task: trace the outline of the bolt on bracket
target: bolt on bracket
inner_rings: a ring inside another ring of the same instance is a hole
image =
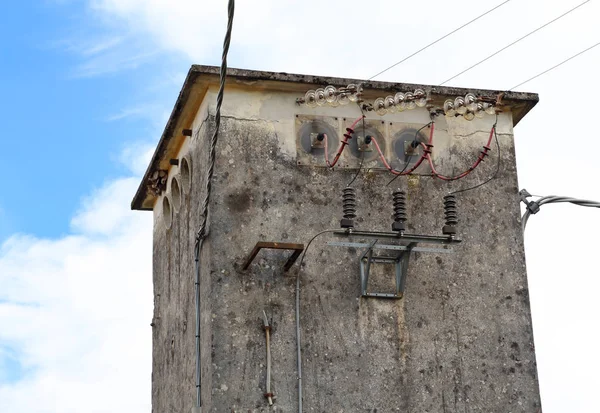
[[[371,145],[371,140],[370,136],[364,136],[360,135],[357,137],[357,141],[358,151],[363,152],[372,152],[373,150],[373,145]]]
[[[314,149],[324,149],[325,147],[324,141],[324,137],[322,133],[310,133],[311,148]]]

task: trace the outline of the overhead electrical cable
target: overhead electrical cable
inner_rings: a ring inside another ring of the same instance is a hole
[[[592,0],[586,0],[578,5],[557,17],[532,31],[523,36],[500,49],[478,62],[449,78],[439,84],[440,87],[445,84],[459,76],[469,71],[516,44],[553,23],[557,21],[571,13],[586,4]]]
[[[551,195],[542,197],[535,201],[530,201],[526,198],[533,196],[525,190],[521,190],[520,193],[522,202],[524,202],[526,206],[526,210],[522,218],[522,230],[524,231],[528,220],[531,215],[537,213],[542,205],[553,203],[571,203],[580,206],[596,208],[600,208],[600,202],[569,197]]]
[[[194,252],[195,254],[195,283],[196,331],[195,335],[196,345],[196,405],[194,409],[194,413],[201,413],[202,409],[201,384],[201,350],[200,335],[201,331],[200,312],[200,257],[204,239],[208,236],[207,222],[212,184],[212,178],[214,173],[216,154],[216,145],[218,140],[221,117],[221,108],[223,99],[227,69],[227,57],[231,39],[235,5],[235,0],[228,0],[228,21],[223,44],[222,59],[220,70],[220,83],[217,97],[215,115],[215,128],[210,142],[209,153],[209,163],[207,174],[205,189],[205,196],[201,205],[200,226],[196,235]]]
[[[457,28],[443,36],[425,46],[413,53],[390,66],[389,67],[370,77],[368,80],[371,80],[406,61],[448,37],[473,23],[483,17],[511,1],[512,0],[507,0],[502,3],[496,6],[475,18]]]
[[[557,68],[571,60],[575,58],[600,45],[600,41],[590,47],[568,58],[546,70],[528,79],[509,89],[509,91],[511,91],[549,72]]]

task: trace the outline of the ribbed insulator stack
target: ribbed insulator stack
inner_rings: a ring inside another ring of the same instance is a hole
[[[352,228],[355,226],[353,221],[356,216],[356,192],[354,188],[350,187],[345,187],[342,194],[343,217],[340,222],[341,228]]]
[[[452,235],[456,234],[456,225],[458,224],[457,205],[456,197],[452,194],[444,196],[444,204],[445,224],[442,230],[443,234],[448,235]]]
[[[402,233],[405,229],[405,222],[407,221],[406,204],[406,192],[399,190],[393,192],[393,215],[394,221],[392,225],[392,230],[397,231]]]

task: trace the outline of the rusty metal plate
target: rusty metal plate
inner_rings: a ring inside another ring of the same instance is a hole
[[[284,266],[284,272],[287,272],[293,265],[304,249],[304,244],[293,243],[275,242],[257,242],[255,246],[246,260],[242,266],[242,270],[247,270],[256,256],[257,256],[261,249],[289,250],[293,251]]]

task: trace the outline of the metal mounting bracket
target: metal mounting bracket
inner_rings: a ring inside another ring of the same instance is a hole
[[[410,243],[405,250],[394,256],[373,256],[374,247],[377,241],[376,239],[360,258],[360,270],[361,294],[363,297],[386,298],[402,298],[410,254],[416,243]],[[371,265],[373,263],[381,263],[386,264],[393,263],[395,266],[395,293],[390,293],[368,292],[368,287]]]
[[[361,135],[360,135],[358,136],[357,137],[357,141],[358,151],[363,152],[373,152],[373,145],[370,144],[365,142],[365,136]]]
[[[318,133],[310,133],[311,148],[314,149],[324,149],[324,140],[325,139],[321,140],[318,139],[320,134]]]
[[[371,243],[342,242],[327,242],[331,246],[335,246],[359,248],[367,248],[360,258],[360,273],[361,297],[401,299],[403,297],[411,252],[445,253],[451,253],[452,249],[417,247],[418,243],[454,244],[462,241],[448,236],[434,236],[365,231],[341,230],[333,233],[339,236],[358,236],[364,238],[375,238]],[[395,264],[395,292],[369,292],[369,280],[371,264]],[[392,239],[397,239],[405,242],[405,245],[390,245],[378,244],[379,238]],[[373,255],[376,249],[396,252],[395,254],[379,255]]]
[[[250,255],[243,265],[242,270],[247,270],[250,265],[261,249],[272,249],[289,250],[293,250],[292,254],[287,261],[284,266],[284,272],[287,272],[293,265],[304,249],[304,244],[289,243],[271,242],[257,242]]]

